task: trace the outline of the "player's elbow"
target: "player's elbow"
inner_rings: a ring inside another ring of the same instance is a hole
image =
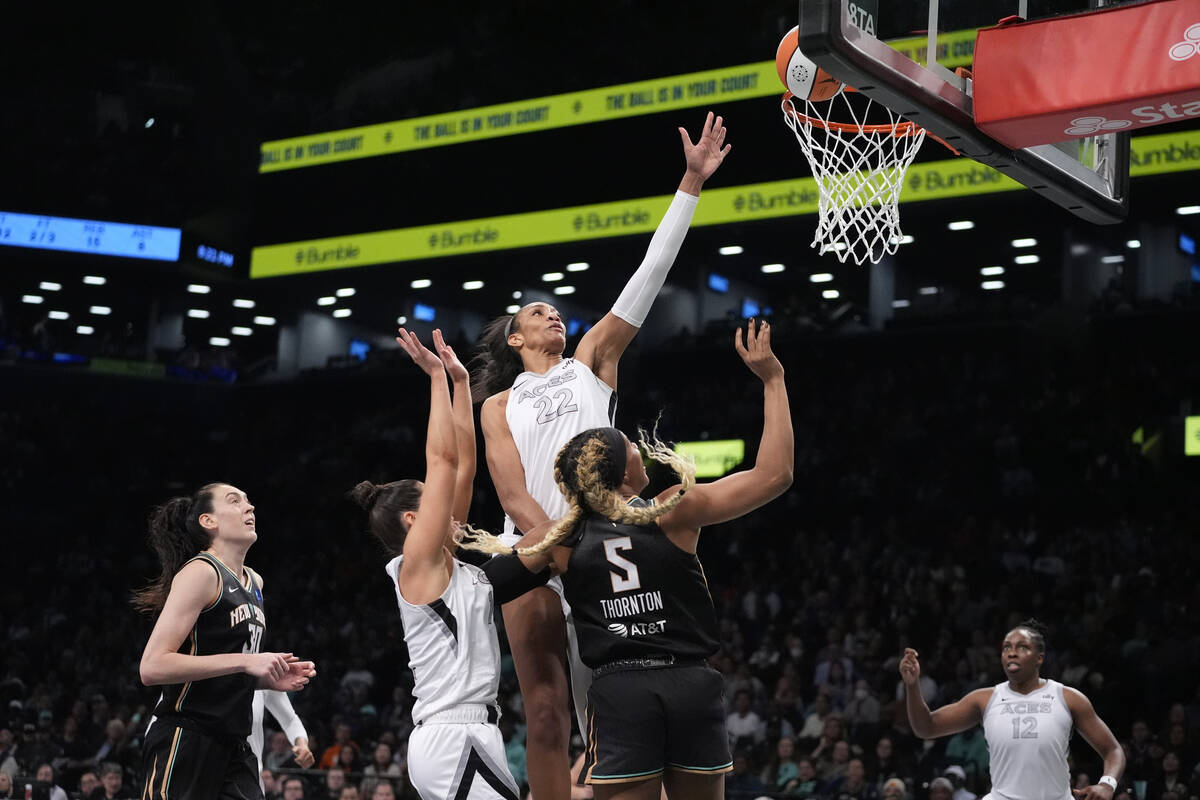
[[[161,685],[167,682],[164,678],[162,671],[158,664],[156,659],[149,654],[144,654],[139,665],[139,676],[143,685],[148,687],[152,686]]]

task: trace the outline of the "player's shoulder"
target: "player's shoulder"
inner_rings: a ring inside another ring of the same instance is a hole
[[[486,398],[483,402],[481,411],[485,411],[490,409],[503,408],[506,406],[510,393],[511,389],[505,389]]]

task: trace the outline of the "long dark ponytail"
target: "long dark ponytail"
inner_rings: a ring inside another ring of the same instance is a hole
[[[367,512],[370,530],[380,541],[390,556],[401,555],[408,528],[403,519],[403,513],[407,511],[417,511],[421,500],[422,490],[418,480],[406,479],[380,485],[367,481],[360,482],[349,494],[350,498]]]
[[[480,336],[476,352],[470,363],[469,368],[472,376],[471,391],[473,402],[479,403],[496,393],[508,388],[519,374],[524,371],[524,365],[517,353],[508,343],[508,337],[521,329],[516,315],[504,315],[493,320],[485,326]]]
[[[148,539],[158,558],[161,570],[159,576],[149,585],[134,593],[132,603],[137,610],[149,614],[157,613],[164,605],[174,576],[185,563],[210,545],[212,537],[199,523],[199,516],[213,511],[213,489],[224,484],[211,483],[202,487],[189,497],[180,495],[153,509],[148,522]]]

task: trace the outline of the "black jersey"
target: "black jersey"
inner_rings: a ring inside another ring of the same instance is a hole
[[[593,668],[613,660],[671,656],[682,659],[705,658],[718,650],[719,640],[715,613],[704,572],[697,556],[675,546],[657,524],[637,526],[615,523],[594,514],[584,518],[578,542],[573,548],[562,580],[576,629],[582,661]]]
[[[177,651],[183,654],[200,656],[222,654],[259,652],[265,625],[260,585],[252,576],[249,588],[227,567],[209,553],[200,553],[194,560],[204,560],[215,569],[220,579],[220,596],[208,607],[201,612],[191,633]],[[156,717],[182,716],[193,720],[205,729],[216,734],[243,738],[250,734],[253,696],[257,683],[254,677],[241,672],[228,675],[166,686],[155,712]]]

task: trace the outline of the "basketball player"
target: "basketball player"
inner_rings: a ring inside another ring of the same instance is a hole
[[[465,458],[465,449],[475,450],[468,373],[437,330],[433,333],[437,355],[423,346],[415,335],[401,328],[397,342],[430,377],[431,393],[426,449],[426,475],[424,483],[409,479],[379,486],[363,481],[351,494],[370,515],[370,527],[392,557],[385,567],[396,595],[415,682],[412,715],[416,727],[409,739],[409,776],[422,798],[518,800],[518,788],[508,769],[497,704],[500,656],[493,616],[493,603],[503,603],[549,579],[548,557],[507,555],[481,560],[482,568],[453,557],[459,529],[453,514],[466,515],[472,483],[459,474],[464,458],[473,477],[474,457]],[[453,408],[447,378],[448,371],[455,386]]]
[[[919,690],[920,668],[917,651],[907,647],[898,667],[906,689],[909,720],[915,734],[925,739],[951,735],[982,724],[990,756],[991,793],[983,800],[1071,800],[1072,794],[1081,800],[1111,800],[1125,768],[1124,751],[1085,695],[1073,688],[1039,676],[1045,653],[1044,628],[1034,620],[1027,620],[1008,632],[1002,644],[1001,661],[1007,680],[993,687],[975,690],[960,700],[931,712]],[[1103,759],[1103,775],[1096,784],[1080,790],[1071,790],[1068,762],[1068,742],[1073,726]]]
[[[574,618],[582,659],[594,671],[587,697],[588,725],[583,777],[601,800],[658,800],[664,787],[668,797],[718,800],[724,796],[724,775],[732,766],[725,726],[722,676],[705,662],[719,648],[719,632],[703,569],[696,555],[700,528],[744,515],[782,494],[791,485],[794,442],[783,369],[770,347],[770,327],[749,322],[744,347],[740,329],[735,336],[735,349],[764,386],[764,424],[755,467],[704,485],[694,485],[695,466],[656,440],[642,443],[650,457],[675,468],[683,481],[647,503],[637,496],[649,483],[640,452],[620,431],[610,427],[587,430],[573,437],[556,457],[555,474],[570,506],[566,515],[550,527],[541,543],[517,551],[533,555],[552,547]],[[482,537],[464,547],[504,546]]]
[[[677,254],[690,223],[701,188],[730,151],[722,118],[709,112],[696,145],[680,127],[687,169],[673,200],[651,240],[645,259],[626,285],[613,307],[581,340],[572,358],[564,358],[566,331],[558,311],[546,303],[530,303],[513,315],[501,317],[489,324],[482,335],[473,384],[474,400],[483,402],[481,414],[489,471],[505,513],[505,534],[510,544],[540,525],[563,515],[567,508],[552,479],[554,455],[575,433],[613,423],[619,359],[641,326]],[[584,707],[590,671],[582,666],[560,583],[555,579],[548,590],[533,591],[503,609],[506,630],[521,688],[528,729],[526,744],[531,791],[538,800],[568,800],[570,789],[568,746],[571,728],[568,704],[572,694],[581,732],[585,728]]]
[[[262,577],[244,565],[245,554],[256,539],[254,507],[243,491],[224,483],[207,484],[189,497],[176,497],[154,510],[150,520],[150,539],[162,566],[158,580],[135,595],[135,607],[158,616],[141,659],[140,674],[143,684],[165,687],[143,745],[144,799],[173,800],[177,798],[262,797],[257,761],[246,740],[251,731],[253,693],[259,688],[286,691],[301,690],[317,672],[312,662],[300,660],[290,653],[259,652],[266,623],[262,608]]]

